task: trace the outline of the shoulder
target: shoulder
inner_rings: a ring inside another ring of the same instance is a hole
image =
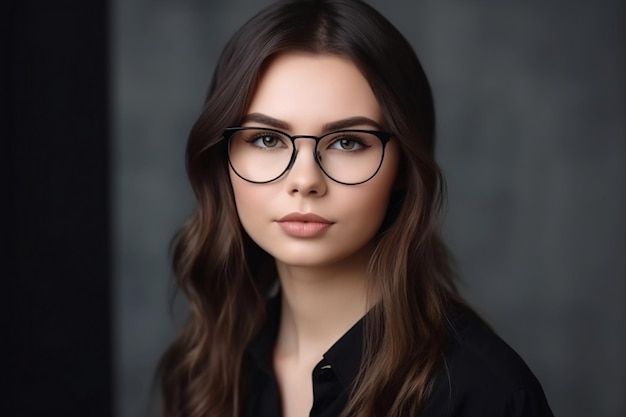
[[[551,412],[540,384],[521,357],[475,314],[465,309],[456,309],[450,313],[446,333],[444,360],[437,376],[429,402],[423,416],[438,415],[466,417],[475,416],[487,417],[492,416],[552,416]]]

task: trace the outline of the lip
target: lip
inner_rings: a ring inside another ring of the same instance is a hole
[[[292,237],[309,238],[318,236],[322,234],[335,223],[313,213],[291,213],[277,220],[277,222],[284,232]]]
[[[291,222],[312,223],[319,223],[332,224],[333,222],[313,213],[299,213],[295,212],[286,215],[279,219],[278,222]]]

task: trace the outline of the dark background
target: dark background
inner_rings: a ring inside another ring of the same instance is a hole
[[[111,141],[109,122],[111,84],[109,74],[108,18],[109,6],[104,0],[50,2],[24,0],[1,2],[0,11],[0,119],[2,182],[1,206],[2,214],[2,294],[5,323],[1,337],[3,398],[0,414],[4,416],[81,416],[108,417],[114,415],[113,384],[112,275],[110,201],[110,157]]]
[[[234,30],[269,1],[218,0],[12,1],[0,6],[2,151],[4,228],[2,253],[6,260],[2,279],[9,320],[7,346],[9,415],[139,416],[148,414],[148,396],[154,365],[184,316],[184,303],[177,302],[171,315],[167,244],[194,206],[184,174],[183,154],[187,132],[198,114],[218,53]],[[528,2],[370,1],[404,33],[415,48],[433,85],[438,113],[438,157],[449,183],[449,207],[444,234],[458,259],[465,294],[504,338],[525,358],[542,383],[556,416],[622,416],[626,414],[626,118],[626,3],[617,0]]]

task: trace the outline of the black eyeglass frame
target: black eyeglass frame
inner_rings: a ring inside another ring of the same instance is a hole
[[[318,166],[325,175],[334,182],[345,185],[357,185],[362,184],[372,179],[379,171],[384,160],[386,144],[389,142],[393,134],[389,132],[371,130],[353,129],[343,129],[326,133],[322,136],[306,135],[290,135],[278,129],[252,126],[244,127],[230,127],[225,129],[221,139],[227,141],[227,156],[229,164],[235,174],[242,179],[250,183],[257,184],[266,184],[277,180],[290,170],[294,163],[298,153],[295,143],[295,139],[310,139],[315,140],[314,158]],[[376,136],[380,141],[382,145],[382,151],[380,161],[377,168],[369,178],[355,183],[338,181],[326,172],[319,159],[319,153],[317,148],[321,140],[328,136],[340,133],[352,133],[367,133]],[[292,143],[292,154],[289,162],[286,168],[277,176],[270,180],[264,181],[253,181],[246,178],[239,174],[233,165],[230,156],[230,141],[233,135],[238,132],[246,130],[260,130],[280,134],[289,138]]]

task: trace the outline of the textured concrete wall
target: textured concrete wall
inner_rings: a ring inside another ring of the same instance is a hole
[[[438,156],[449,183],[449,209],[444,232],[458,258],[466,295],[504,337],[526,359],[543,384],[556,416],[626,416],[626,215],[626,6],[621,1],[467,2],[372,0],[372,4],[396,24],[413,44],[433,85],[438,113]],[[184,173],[183,153],[187,133],[199,111],[219,51],[236,28],[269,1],[175,1],[120,0],[114,3],[112,48],[114,84],[114,175],[117,416],[140,416],[147,412],[147,401],[154,365],[184,316],[182,302],[174,306],[174,318],[169,312],[170,276],[167,254],[168,241],[194,206]]]

